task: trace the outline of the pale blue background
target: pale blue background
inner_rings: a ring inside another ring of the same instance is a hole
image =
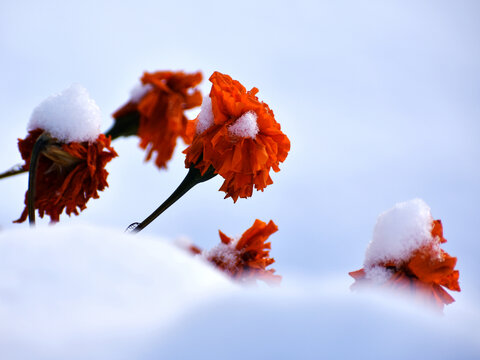
[[[241,234],[256,218],[275,221],[281,230],[271,237],[277,270],[288,279],[288,274],[345,274],[360,267],[378,214],[398,202],[421,196],[432,208],[433,217],[443,219],[448,252],[457,257],[464,291],[457,298],[478,293],[480,202],[479,140],[480,88],[479,53],[480,3],[476,1],[246,1],[238,2],[216,1],[3,1],[0,5],[0,115],[2,150],[0,170],[20,162],[15,139],[25,136],[28,119],[34,107],[46,97],[77,82],[85,86],[103,111],[105,131],[111,124],[110,114],[126,101],[130,90],[144,70],[179,69],[190,71],[202,70],[206,78],[202,86],[204,93],[209,90],[208,76],[216,70],[229,74],[247,87],[259,87],[259,97],[270,105],[293,147],[279,174],[273,174],[274,184],[251,198],[234,203],[217,190],[222,183],[219,177],[197,187],[145,231],[172,238],[185,234],[201,247],[209,248],[218,242],[218,228],[230,235]],[[137,139],[115,141],[114,145],[120,156],[108,165],[110,186],[99,199],[90,201],[86,212],[65,221],[95,223],[121,228],[150,214],[185,176],[181,143],[168,171],[158,171],[152,163],[143,164],[144,153],[137,148]],[[0,227],[29,226],[11,224],[21,213],[27,180],[26,176],[0,181]]]

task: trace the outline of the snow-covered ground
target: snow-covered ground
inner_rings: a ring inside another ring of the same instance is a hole
[[[62,225],[45,229],[33,230],[26,229],[6,231],[0,235],[0,359],[242,359],[246,357],[254,359],[316,359],[320,358],[419,359],[476,359],[480,353],[478,327],[480,315],[473,304],[464,303],[445,317],[430,310],[392,293],[351,293],[342,274],[319,277],[298,276],[287,279],[281,287],[256,286],[244,287],[234,283],[213,267],[162,238],[140,235],[135,236],[115,230],[84,225],[67,227]]]

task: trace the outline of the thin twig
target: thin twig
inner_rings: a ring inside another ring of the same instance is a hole
[[[8,170],[3,173],[0,174],[0,179],[6,178],[12,176],[28,172],[28,170],[24,169],[22,165],[17,165]]]

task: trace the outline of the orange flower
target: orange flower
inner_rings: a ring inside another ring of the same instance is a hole
[[[186,74],[182,72],[160,71],[153,73],[145,72],[141,79],[145,93],[140,94],[140,99],[132,99],[113,114],[115,121],[114,127],[108,133],[114,138],[122,135],[126,136],[136,134],[141,138],[139,146],[147,151],[146,161],[150,160],[155,152],[155,164],[160,168],[166,168],[167,161],[171,159],[179,135],[186,144],[190,144],[193,136],[193,122],[189,121],[184,114],[184,110],[191,109],[201,105],[202,97],[199,90],[193,88],[202,81],[202,73]]]
[[[91,198],[99,198],[98,191],[102,191],[108,184],[106,180],[108,173],[104,168],[107,163],[118,155],[110,145],[110,139],[101,133],[94,143],[82,142],[60,143],[55,138],[50,138],[38,161],[34,206],[39,212],[40,217],[46,215],[50,216],[52,222],[58,222],[60,214],[65,210],[68,215],[77,214],[86,208],[87,201]],[[25,162],[24,169],[29,170],[34,144],[44,131],[40,129],[30,131],[25,139],[19,139],[19,149]],[[15,223],[24,222],[27,218],[28,190],[25,199],[25,208],[21,216]]]
[[[451,303],[455,300],[443,288],[455,291],[460,291],[460,287],[458,282],[459,276],[458,270],[454,270],[457,259],[439,248],[439,244],[447,242],[443,235],[443,228],[440,220],[434,220],[432,225],[431,234],[435,241],[413,252],[410,258],[400,264],[396,264],[393,260],[389,262],[381,263],[373,265],[385,269],[391,276],[380,286],[410,290],[420,298],[429,300],[440,310],[446,305]],[[349,274],[357,281],[351,286],[354,288],[367,284],[372,284],[374,281],[369,278],[364,268],[350,273]]]
[[[280,125],[276,122],[272,111],[267,104],[259,101],[256,95],[258,89],[254,88],[248,91],[237,81],[226,75],[216,72],[209,78],[212,84],[211,92],[206,104],[202,105],[202,110],[196,120],[196,134],[191,145],[183,152],[187,155],[185,163],[187,168],[194,166],[201,171],[202,175],[211,167],[226,180],[219,190],[226,192],[226,198],[231,196],[235,203],[238,197],[244,198],[252,196],[253,186],[258,190],[263,190],[268,185],[274,183],[268,174],[271,168],[276,172],[280,170],[278,165],[285,160],[290,148],[290,142],[286,135],[282,133]]]
[[[204,254],[205,258],[211,263],[237,280],[242,281],[249,281],[257,278],[269,282],[279,283],[281,279],[281,276],[274,274],[275,269],[265,269],[276,261],[268,256],[271,248],[271,242],[266,242],[269,236],[279,229],[272,220],[268,224],[257,219],[254,223],[253,226],[244,232],[240,239],[235,240],[227,236],[219,230],[221,243],[211,250]],[[195,255],[203,253],[200,249],[191,244],[188,248]]]

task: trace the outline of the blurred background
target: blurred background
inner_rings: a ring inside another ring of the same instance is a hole
[[[111,114],[127,101],[130,91],[144,71],[167,70],[203,71],[204,79],[201,88],[205,95],[210,90],[209,75],[216,70],[230,75],[248,88],[259,87],[259,98],[269,104],[293,146],[279,173],[272,174],[274,184],[246,199],[239,199],[235,204],[218,190],[223,180],[218,177],[195,188],[146,229],[145,233],[172,238],[187,237],[206,250],[219,243],[218,228],[228,235],[239,235],[257,219],[276,222],[280,230],[271,237],[276,270],[288,281],[289,275],[323,276],[340,275],[349,283],[347,271],[359,270],[378,215],[396,203],[420,196],[431,206],[434,218],[442,220],[447,241],[443,248],[458,259],[462,292],[456,299],[479,297],[480,243],[477,229],[480,224],[479,118],[480,72],[480,3],[476,1],[382,1],[204,1],[41,1],[1,0],[0,5],[0,79],[1,171],[21,162],[16,139],[26,137],[26,126],[34,107],[51,94],[60,92],[74,82],[84,84],[103,112],[103,131],[112,126]],[[145,163],[137,138],[119,139],[113,143],[120,156],[107,165],[110,187],[78,217],[62,216],[65,223],[85,222],[122,229],[145,218],[175,189],[186,173],[183,154],[184,144],[180,142],[167,171],[160,171],[151,163]],[[29,224],[11,224],[22,212],[27,174],[0,181],[0,228],[27,227]],[[40,226],[48,226],[48,219],[43,219]]]

